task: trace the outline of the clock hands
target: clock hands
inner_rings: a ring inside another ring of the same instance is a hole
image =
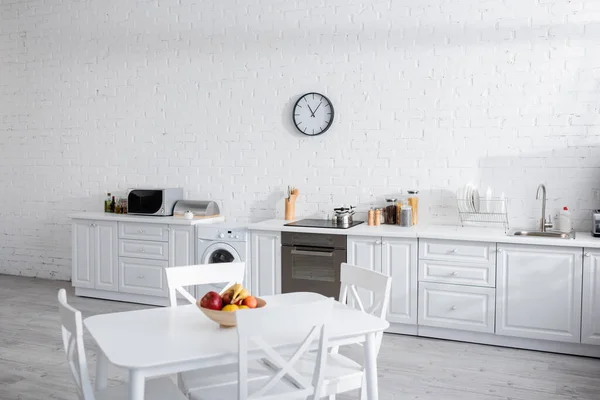
[[[312,110],[309,104],[307,104],[309,109],[311,113],[311,117],[315,118],[313,117],[315,117],[315,113],[316,109],[315,111]]]
[[[312,115],[314,118],[314,113],[316,113],[316,112],[322,103],[323,102],[320,102],[316,109],[313,111],[313,115]]]

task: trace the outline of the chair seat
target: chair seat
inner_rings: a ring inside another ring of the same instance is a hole
[[[184,386],[182,389],[185,393],[189,393],[190,400],[232,400],[237,398],[238,385],[237,383],[238,375],[237,364],[226,365],[181,373],[181,380]],[[250,394],[264,385],[274,373],[269,369],[260,361],[251,361],[248,365],[248,389]],[[269,392],[273,391],[279,395],[283,395],[287,391],[298,390],[285,380],[280,380]]]
[[[363,367],[354,361],[346,357],[339,354],[328,354],[325,367],[323,397],[356,389],[361,388],[363,376]],[[304,355],[298,362],[295,367],[296,371],[306,377],[310,377],[315,367],[316,357],[316,353],[310,353]]]
[[[175,384],[168,378],[159,378],[155,379],[147,380],[145,386],[145,400],[188,400]],[[129,400],[129,384],[123,384],[121,385],[107,388],[99,391],[94,394],[96,400]]]
[[[233,384],[237,389],[238,369],[237,364],[229,364],[185,372],[180,373],[181,390],[186,394],[193,392],[201,392],[202,395],[208,388],[221,387]],[[273,374],[262,362],[256,361],[250,361],[248,364],[248,381],[263,380]],[[191,397],[193,398],[204,399],[204,397]],[[232,399],[238,396],[236,394]]]

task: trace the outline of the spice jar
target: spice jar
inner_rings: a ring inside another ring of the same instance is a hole
[[[375,216],[374,218],[375,226],[379,226],[381,223],[382,216],[381,214],[381,210],[379,209],[375,209]]]
[[[413,225],[412,223],[413,215],[412,207],[409,205],[403,205],[401,209],[401,221],[400,225],[403,227],[409,227]]]
[[[387,198],[386,201],[386,205],[384,209],[384,223],[387,224],[396,224],[397,209],[397,205],[396,203],[397,199],[393,198]]]
[[[418,221],[418,196],[417,198],[418,191],[414,190],[410,190],[412,191],[408,191],[409,196],[408,197],[408,205],[410,205],[412,209],[412,225],[416,225]]]
[[[373,209],[369,209],[368,214],[368,226],[374,226],[375,224],[374,217],[375,219],[375,212]]]

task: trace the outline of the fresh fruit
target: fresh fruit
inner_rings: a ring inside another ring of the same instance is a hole
[[[226,291],[222,296],[222,300],[224,305],[226,305],[231,304],[232,300],[232,295],[234,294],[230,291]]]
[[[238,305],[230,304],[225,306],[220,310],[222,311],[229,312],[233,312],[239,309]]]
[[[233,298],[233,301],[236,302],[242,300],[243,300],[251,295],[250,294],[249,291],[243,288],[237,295],[237,296]]]
[[[217,292],[211,291],[204,295],[200,301],[200,306],[204,308],[215,310],[220,310],[223,306],[223,301],[220,295]]]
[[[257,300],[256,298],[252,296],[249,296],[245,298],[242,303],[243,305],[249,308],[256,308],[257,306]]]
[[[249,309],[249,307],[245,305],[241,305],[240,304],[239,309]]]

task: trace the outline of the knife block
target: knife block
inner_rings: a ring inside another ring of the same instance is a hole
[[[285,220],[295,220],[295,199],[291,201],[287,198],[283,201],[285,201]]]

